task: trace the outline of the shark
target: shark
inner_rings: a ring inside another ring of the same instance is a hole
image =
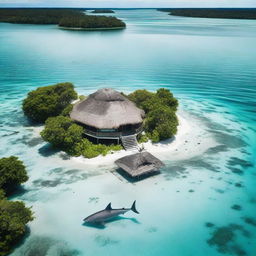
[[[86,223],[97,224],[101,224],[108,220],[109,220],[127,212],[131,210],[132,211],[137,214],[139,214],[139,213],[136,208],[136,200],[135,200],[132,205],[131,208],[125,208],[113,209],[111,205],[111,203],[109,203],[105,209],[92,214],[87,217],[83,220],[85,224]]]

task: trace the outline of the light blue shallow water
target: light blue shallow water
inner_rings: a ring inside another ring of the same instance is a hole
[[[47,26],[0,24],[0,86],[1,106],[0,113],[1,141],[0,156],[18,155],[27,164],[30,180],[25,186],[26,192],[16,197],[33,206],[36,218],[30,225],[31,234],[20,247],[16,249],[13,255],[76,255],[75,249],[81,255],[169,255],[177,256],[202,255],[219,255],[223,254],[256,256],[256,173],[255,168],[256,146],[255,126],[256,122],[256,22],[247,20],[200,19],[194,18],[172,17],[165,13],[154,10],[117,10],[116,15],[127,22],[127,29],[120,31],[92,32],[79,32],[59,30],[56,26]],[[164,158],[167,166],[161,175],[136,184],[128,184],[111,173],[115,170],[114,165],[102,165],[95,167],[63,158],[61,153],[50,151],[38,137],[37,128],[29,126],[21,111],[21,103],[27,92],[37,87],[64,81],[72,81],[80,94],[88,94],[101,87],[111,87],[126,92],[142,88],[153,90],[162,87],[169,88],[180,101],[181,109],[197,120],[220,146],[210,148],[202,155],[184,160],[174,160],[171,155]],[[119,206],[127,206],[135,197],[138,201],[140,216],[126,215],[130,218],[109,223],[105,229],[90,228],[81,225],[81,219],[95,210],[99,210],[110,201]],[[207,242],[211,238],[214,231],[220,231],[218,247]],[[224,242],[230,232],[235,235],[231,240]],[[235,204],[240,205],[242,210],[235,210],[231,208]],[[214,227],[205,227],[207,222],[213,223]],[[250,217],[250,223],[244,219]]]

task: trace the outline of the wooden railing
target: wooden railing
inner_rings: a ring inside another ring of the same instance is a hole
[[[99,132],[93,131],[86,129],[85,130],[85,134],[98,138],[120,138],[122,136],[126,136],[130,135],[137,134],[141,133],[143,130],[143,126],[141,126],[138,128],[130,131],[116,132]]]

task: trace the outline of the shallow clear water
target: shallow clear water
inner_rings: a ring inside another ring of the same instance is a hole
[[[256,22],[247,20],[200,19],[194,18],[172,17],[165,13],[154,10],[118,10],[115,15],[125,20],[128,28],[122,31],[82,32],[60,30],[55,26],[0,24],[0,85],[1,107],[0,112],[1,142],[0,157],[14,154],[20,157],[28,167],[30,179],[25,185],[25,193],[15,196],[33,207],[36,218],[30,225],[31,233],[21,246],[14,251],[13,255],[87,255],[169,255],[177,256],[230,254],[256,256],[256,173],[255,168],[256,146],[255,126],[256,120]],[[160,175],[132,185],[114,174],[115,165],[87,165],[68,158],[62,153],[53,151],[39,138],[38,131],[40,127],[31,127],[21,112],[21,103],[27,92],[37,87],[69,80],[74,83],[79,94],[88,94],[102,87],[111,87],[126,92],[141,88],[152,90],[162,87],[169,88],[180,101],[180,108],[196,121],[219,145],[210,147],[204,154],[183,160],[176,160],[167,152],[163,158],[167,166]],[[81,220],[87,215],[104,207],[111,201],[115,207],[128,207],[136,198],[140,215],[129,213],[122,219],[107,224],[104,229],[83,226]],[[220,236],[215,236],[215,244],[210,242],[216,230]],[[241,206],[240,210],[231,209],[233,205]],[[214,227],[206,227],[207,222],[213,223]]]

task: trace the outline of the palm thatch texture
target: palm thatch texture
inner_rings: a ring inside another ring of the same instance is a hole
[[[148,152],[142,152],[123,157],[115,161],[116,165],[122,169],[129,177],[134,178],[139,178],[146,177],[152,175],[154,175],[160,173],[159,169],[164,166],[165,166],[163,162],[158,159]]]
[[[76,104],[73,109],[70,115],[71,119],[80,123],[100,130],[105,129],[116,130],[121,126],[142,124],[145,115],[144,111],[140,109],[132,102],[120,93],[110,88],[101,89],[90,95],[84,100]]]

